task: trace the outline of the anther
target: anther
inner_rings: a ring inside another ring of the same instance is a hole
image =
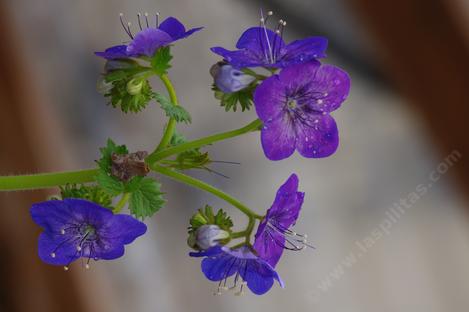
[[[273,11],[268,11],[267,14],[268,16],[272,16],[273,15]]]
[[[86,264],[85,265],[85,269],[90,269],[90,265],[88,263]]]
[[[64,271],[68,271],[69,269],[69,267],[67,266],[65,266],[63,267]]]
[[[141,13],[137,13],[138,23],[140,30],[142,30],[141,19]]]
[[[156,28],[160,27],[159,26],[159,19],[160,13],[158,12],[157,11],[155,15],[156,21]]]
[[[57,257],[55,256],[57,255],[53,252],[49,255],[53,258]]]
[[[283,21],[283,25],[284,27],[288,24],[287,23],[286,21]]]
[[[61,233],[60,231],[61,235],[65,235],[65,229],[61,229]]]
[[[82,247],[78,245],[77,247],[76,245],[76,250],[79,251],[83,250],[82,249]]]
[[[148,12],[146,12],[144,13],[146,22],[147,28],[149,28],[148,16],[149,16]]]

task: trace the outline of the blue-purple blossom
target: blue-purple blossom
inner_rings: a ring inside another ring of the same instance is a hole
[[[329,113],[339,108],[342,102],[347,98],[350,87],[350,79],[346,72],[331,65],[322,65],[317,61],[313,61],[303,64],[293,65],[282,70],[278,75],[274,75],[263,81],[256,89],[254,96],[254,102],[258,116],[265,123],[261,131],[261,140],[265,156],[271,160],[279,160],[289,157],[296,149],[303,156],[309,158],[316,158],[327,157],[336,151],[339,141],[337,125]]]
[[[255,236],[255,241],[253,246],[259,257],[263,259],[273,267],[275,267],[285,249],[298,251],[304,249],[307,245],[306,235],[297,234],[290,229],[295,224],[304,200],[304,192],[298,192],[298,186],[299,182],[296,174],[292,174],[282,186],[278,190],[274,201],[263,220],[260,223]]]
[[[325,57],[325,51],[327,47],[327,39],[322,37],[310,37],[300,40],[296,40],[288,44],[285,43],[282,37],[286,22],[282,20],[279,21],[277,29],[274,31],[266,27],[267,19],[272,15],[270,11],[268,15],[265,19],[261,12],[260,26],[247,29],[241,36],[236,45],[237,50],[231,51],[221,47],[216,47],[210,48],[213,52],[223,57],[225,61],[229,63],[234,67],[238,69],[250,67],[258,67],[283,68],[292,65],[311,61],[311,60]]]
[[[209,72],[213,75],[215,85],[224,93],[231,93],[239,91],[249,86],[256,78],[252,76],[247,74],[239,70],[228,64],[214,64]]]
[[[227,247],[215,246],[205,251],[199,252],[191,252],[189,256],[196,257],[205,257],[202,261],[201,267],[204,274],[211,281],[219,282],[216,294],[221,294],[221,290],[234,289],[239,288],[239,292],[235,293],[241,296],[246,285],[254,294],[261,295],[270,290],[274,283],[274,280],[277,280],[281,287],[284,287],[283,283],[279,276],[272,266],[254,254],[249,247],[243,246],[233,250]],[[234,275],[233,284],[229,283],[228,279]]]
[[[66,271],[70,263],[80,258],[87,259],[86,265],[87,269],[91,259],[96,260],[102,259],[107,260],[115,259],[124,255],[124,245],[131,243],[146,232],[147,228],[145,224],[128,215],[114,214],[110,210],[92,202],[80,199],[67,199],[63,200],[52,200],[34,204],[30,211],[33,221],[45,230],[40,234],[38,244],[39,256],[44,262],[54,265],[65,265]]]
[[[132,40],[128,45],[119,45],[111,47],[102,52],[95,52],[96,55],[109,60],[118,59],[123,59],[143,56],[152,57],[159,48],[165,46],[169,45],[176,41],[187,37],[203,28],[203,27],[194,28],[186,30],[184,25],[180,21],[173,17],[168,17],[160,24],[155,27],[149,26],[147,14],[146,17],[145,15],[147,28],[142,27],[142,22],[140,19],[140,15],[138,15],[139,21],[139,27],[140,31],[134,36],[131,31],[130,26],[124,24],[121,17],[121,21],[125,31]]]

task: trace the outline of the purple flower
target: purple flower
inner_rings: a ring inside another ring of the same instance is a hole
[[[339,141],[336,123],[329,113],[337,109],[346,98],[350,88],[350,79],[345,71],[330,65],[322,65],[316,61],[303,64],[294,65],[284,69],[277,75],[273,75],[261,83],[256,89],[254,96],[256,111],[260,119],[265,123],[261,133],[261,140],[265,155],[271,160],[279,160],[289,157],[297,149],[302,156],[309,158],[316,158],[327,157],[336,151]]]
[[[128,215],[113,214],[110,210],[88,201],[79,199],[67,199],[63,200],[52,200],[34,204],[30,211],[33,221],[45,230],[39,235],[39,256],[44,262],[54,265],[64,265],[67,271],[70,263],[80,258],[88,258],[86,268],[88,268],[90,259],[98,260],[100,259],[109,260],[118,258],[124,255],[124,245],[131,243],[136,238],[144,234],[147,228],[145,224]]]
[[[221,56],[229,63],[233,66],[238,69],[249,67],[264,67],[283,68],[292,65],[307,62],[319,58],[325,57],[325,51],[327,47],[327,39],[320,37],[310,37],[301,40],[297,40],[287,44],[282,40],[283,30],[286,25],[286,21],[280,20],[276,31],[271,30],[266,27],[267,19],[273,14],[269,12],[267,18],[264,18],[261,11],[261,21],[259,27],[251,27],[244,32],[239,39],[236,45],[237,50],[232,51],[219,47],[210,48],[213,52]]]
[[[149,27],[148,18],[147,13],[145,16],[147,28],[143,30],[141,16],[139,13],[138,18],[140,31],[134,36],[131,31],[130,24],[124,24],[121,14],[121,22],[125,31],[132,40],[128,45],[119,45],[109,48],[102,52],[95,52],[96,55],[109,60],[116,59],[121,59],[144,56],[152,57],[157,50],[161,47],[166,46],[176,41],[187,37],[203,28],[204,27],[193,28],[186,31],[185,26],[174,17],[168,17],[160,24],[155,27]]]
[[[239,91],[249,86],[255,79],[254,77],[234,68],[228,64],[223,64],[217,63],[211,67],[210,73],[213,76],[215,85],[224,93],[231,93]]]
[[[237,295],[242,295],[245,284],[255,294],[260,295],[264,294],[273,286],[274,280],[278,281],[281,287],[284,287],[283,283],[276,271],[265,261],[256,256],[249,247],[243,246],[233,250],[227,247],[215,246],[205,251],[199,252],[191,252],[189,256],[196,257],[205,257],[202,261],[201,267],[202,271],[209,280],[219,282],[216,294],[221,294],[221,290],[227,290],[227,280],[234,275],[234,281],[230,289],[236,289],[240,284],[240,289]]]
[[[284,184],[278,190],[274,201],[271,207],[267,212],[265,217],[260,223],[255,236],[255,241],[253,246],[259,257],[263,259],[273,267],[277,264],[282,254],[284,249],[297,251],[311,246],[307,244],[306,235],[301,235],[289,230],[296,223],[304,198],[304,192],[298,192],[298,177],[293,173]]]

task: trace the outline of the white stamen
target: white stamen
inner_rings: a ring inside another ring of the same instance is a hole
[[[64,271],[68,271],[69,269],[69,267],[67,266],[65,266],[63,267]]]
[[[88,263],[86,264],[85,265],[85,269],[90,269],[90,265]]]
[[[61,234],[64,235],[65,235],[65,229],[61,229]]]
[[[260,18],[260,22],[262,23],[266,21],[265,20],[262,16],[262,18]]]
[[[285,21],[283,21],[283,26],[286,26],[287,24],[287,22]]]
[[[123,13],[119,13],[119,16],[122,17],[125,15]]]
[[[76,245],[76,250],[79,251],[83,250],[82,249],[82,247],[78,245],[77,247]]]
[[[53,252],[49,255],[53,258],[57,257],[55,256],[57,255]]]
[[[268,10],[267,15],[272,16],[273,15],[273,11],[269,11]]]
[[[149,16],[148,12],[145,12],[144,14],[147,18]]]

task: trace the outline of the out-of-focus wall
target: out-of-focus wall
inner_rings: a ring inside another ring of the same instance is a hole
[[[149,223],[148,234],[128,247],[126,256],[116,261],[97,264],[83,274],[84,285],[98,281],[105,287],[112,305],[111,311],[236,311],[240,310],[303,311],[465,311],[468,305],[469,277],[469,223],[461,201],[445,172],[437,182],[430,181],[430,176],[443,160],[438,157],[419,116],[389,85],[379,85],[365,72],[349,64],[337,53],[326,60],[348,70],[352,79],[352,93],[342,108],[333,114],[340,126],[341,144],[336,154],[326,159],[312,160],[295,156],[281,162],[270,162],[264,157],[257,133],[214,145],[208,148],[213,159],[241,162],[241,166],[216,165],[216,169],[231,177],[226,179],[204,172],[191,173],[222,188],[260,212],[268,208],[279,185],[293,172],[299,174],[301,189],[307,193],[301,217],[296,227],[298,232],[307,232],[316,249],[286,254],[277,268],[287,287],[283,290],[277,286],[264,297],[249,295],[239,298],[228,293],[220,297],[211,296],[215,286],[205,279],[199,269],[199,260],[190,258],[185,244],[188,219],[196,209],[207,203],[217,207],[230,207],[210,196],[162,178],[168,203]],[[90,166],[97,157],[97,149],[109,137],[134,149],[150,149],[158,138],[165,122],[163,114],[156,106],[147,108],[141,115],[125,115],[105,105],[105,101],[95,90],[95,82],[104,63],[91,53],[127,39],[117,20],[120,11],[133,20],[137,11],[161,12],[163,16],[174,15],[190,26],[205,26],[204,31],[176,44],[174,48],[174,64],[170,73],[182,103],[192,115],[193,123],[190,128],[183,125],[179,129],[189,138],[195,138],[214,132],[237,128],[255,118],[255,112],[224,113],[210,91],[211,79],[207,69],[219,59],[207,49],[215,45],[231,47],[245,28],[258,22],[258,7],[247,1],[178,0],[174,1],[65,1],[51,0],[31,1],[21,0],[7,3],[26,49],[27,61],[33,72],[30,78],[45,93],[45,105],[57,110],[68,143],[62,147],[75,167]],[[431,188],[394,221],[389,218],[390,208],[415,192],[418,185],[432,183]],[[295,39],[307,30],[287,26],[287,39]],[[316,31],[322,34],[330,32],[326,23],[318,23]],[[328,9],[328,2],[317,2],[316,12]],[[448,171],[458,170],[458,161],[465,161],[464,157],[453,162]],[[236,221],[244,222],[243,218],[231,208]],[[341,13],[353,19],[352,13],[346,10]],[[376,228],[382,232],[378,239]]]

